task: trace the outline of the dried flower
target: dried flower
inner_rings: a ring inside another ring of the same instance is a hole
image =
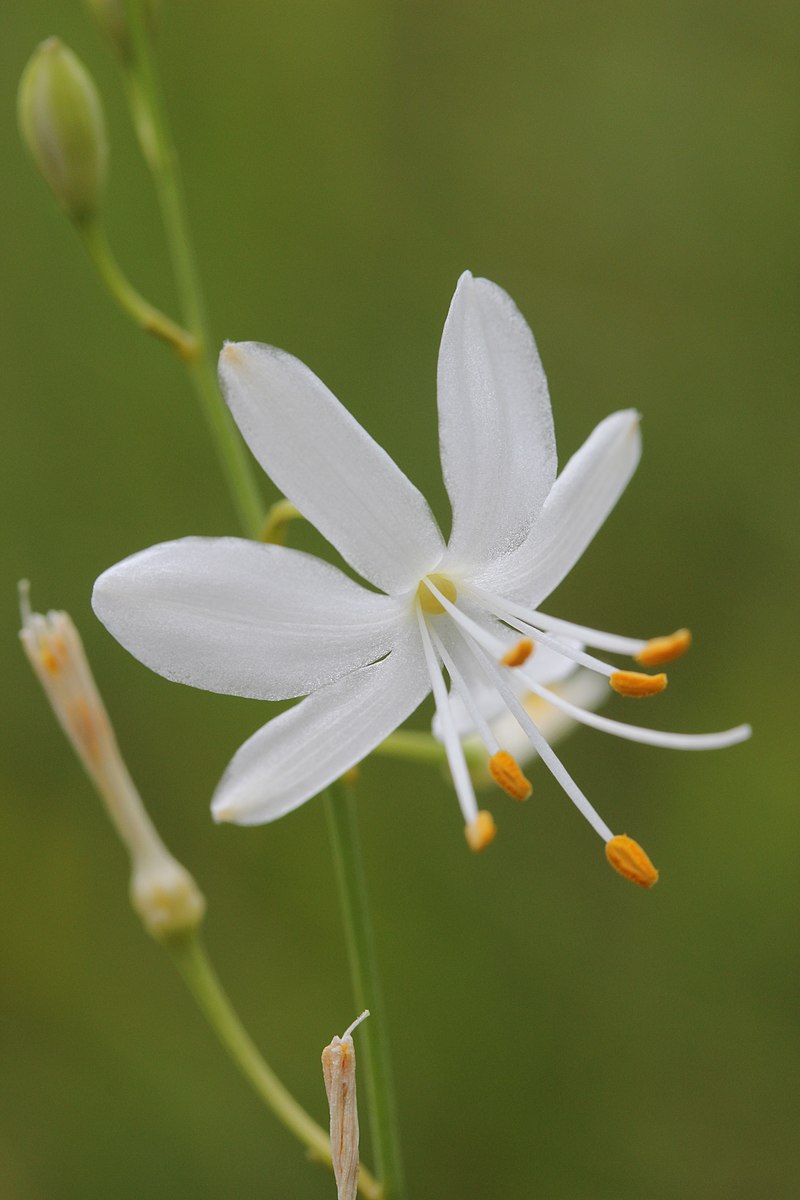
[[[358,1188],[359,1160],[359,1131],[356,1084],[356,1058],[352,1032],[370,1013],[366,1009],[348,1028],[341,1038],[336,1035],[322,1053],[323,1074],[330,1112],[330,1131],[332,1162],[339,1200],[355,1200]]]
[[[67,613],[50,611],[46,616],[31,611],[28,584],[26,580],[19,585],[22,616],[21,643],[59,721],[106,806],[110,818],[130,855],[132,868],[130,891],[132,904],[149,932],[160,942],[181,937],[201,924],[206,904],[191,874],[168,852],[146,812],[124,762],[75,625]]]

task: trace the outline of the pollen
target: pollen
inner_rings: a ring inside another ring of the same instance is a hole
[[[523,665],[533,653],[535,648],[532,640],[528,638],[522,638],[513,645],[500,659],[501,664],[511,668],[515,668]]]
[[[517,801],[524,801],[532,794],[532,786],[521,770],[518,764],[511,754],[504,750],[498,750],[489,760],[489,772],[496,783],[509,795]]]
[[[650,888],[659,880],[659,873],[641,846],[627,835],[618,835],[613,837],[606,843],[605,851],[608,862],[620,875],[643,888]]]
[[[618,693],[626,697],[642,698],[655,695],[663,691],[667,685],[667,676],[663,673],[652,675],[624,670],[614,672],[610,677],[610,686]]]
[[[457,590],[452,580],[447,576],[439,574],[431,574],[420,582],[417,592],[417,597],[421,607],[424,612],[431,615],[439,615],[446,611],[444,607],[427,586],[426,579],[430,581],[437,590],[450,602],[454,603],[457,597]]]
[[[496,827],[492,814],[485,810],[481,810],[473,820],[466,824],[464,832],[469,847],[475,852],[483,851],[494,839],[496,835]]]
[[[690,647],[692,640],[691,632],[684,627],[670,635],[654,638],[648,641],[642,650],[634,656],[635,660],[642,665],[648,667],[660,666],[682,656]]]

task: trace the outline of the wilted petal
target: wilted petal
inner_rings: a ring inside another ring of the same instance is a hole
[[[214,796],[212,811],[216,819],[247,825],[267,823],[295,809],[365,757],[416,708],[431,688],[416,625],[405,628],[391,653],[380,662],[364,667],[325,687],[268,723],[243,745],[232,760]]]
[[[293,356],[269,346],[251,342],[229,344],[220,355],[220,378],[227,402],[253,454],[278,487],[363,577],[391,594],[408,590],[439,561],[443,550],[441,535],[423,496],[310,369]]]
[[[263,699],[283,699],[303,695],[387,653],[396,639],[399,622],[404,619],[408,604],[368,591],[322,560],[295,550],[233,538],[189,538],[157,545],[126,559],[103,573],[94,585],[93,604],[96,614],[123,646],[143,663],[167,678],[211,691]]]
[[[447,559],[470,568],[511,551],[526,537],[550,490],[556,475],[556,446],[547,383],[531,331],[510,297],[499,286],[465,272],[459,281],[444,328],[438,363],[438,397],[440,448],[444,476],[453,511],[453,524]]]
[[[533,608],[552,592],[579,559],[617,502],[637,466],[641,451],[638,414],[633,410],[623,410],[609,416],[598,425],[580,449],[574,454],[556,480],[530,536],[516,551],[491,565],[474,581],[477,585],[508,597],[519,597]]]

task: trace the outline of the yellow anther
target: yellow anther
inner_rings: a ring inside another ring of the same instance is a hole
[[[659,880],[659,873],[641,846],[627,835],[618,835],[613,837],[606,843],[605,851],[608,862],[619,874],[642,888],[650,888]]]
[[[635,660],[642,665],[648,667],[660,666],[680,657],[689,649],[692,639],[691,633],[687,628],[683,628],[670,635],[654,638],[648,641],[642,650],[634,656]]]
[[[475,852],[483,851],[496,837],[496,827],[492,814],[485,810],[481,810],[476,817],[465,826],[465,837],[470,848]]]
[[[500,659],[501,664],[513,668],[518,667],[523,665],[533,653],[535,648],[532,640],[528,638],[522,638],[511,647]]]
[[[663,673],[652,675],[629,671],[617,671],[612,674],[609,681],[612,689],[624,696],[638,698],[653,696],[663,691],[667,685],[667,676]]]
[[[417,595],[419,602],[424,612],[433,615],[438,615],[445,611],[444,607],[428,587],[424,578],[419,585]],[[448,601],[454,603],[457,597],[457,590],[452,580],[448,576],[437,574],[430,574],[427,578]]]
[[[511,754],[504,750],[500,750],[489,758],[489,772],[496,783],[509,795],[517,801],[524,801],[532,794],[532,785],[522,772],[518,764]]]

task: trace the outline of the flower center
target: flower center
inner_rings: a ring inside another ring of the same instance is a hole
[[[450,602],[454,603],[457,598],[457,590],[454,583],[448,576],[440,574],[432,574],[423,578],[418,587],[417,595],[421,608],[426,614],[435,615],[441,614],[445,611],[444,607],[427,586],[426,580],[430,580],[434,587]]]

